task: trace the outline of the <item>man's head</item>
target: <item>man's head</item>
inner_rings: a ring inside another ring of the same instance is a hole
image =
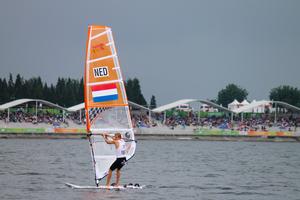
[[[120,133],[116,133],[114,136],[115,139],[121,139],[122,137]]]

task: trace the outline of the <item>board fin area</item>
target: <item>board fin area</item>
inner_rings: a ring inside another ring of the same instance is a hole
[[[110,186],[108,187],[104,185],[94,186],[83,186],[77,185],[70,183],[65,183],[65,185],[73,189],[100,189],[117,190],[134,189],[142,189],[146,187],[145,185],[136,185],[138,184],[133,185],[127,184],[129,185],[114,186]]]

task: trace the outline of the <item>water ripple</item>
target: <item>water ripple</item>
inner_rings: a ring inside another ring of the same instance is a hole
[[[94,185],[94,175],[88,142],[84,140],[13,140],[0,140],[0,189],[1,199],[36,199],[47,200],[58,199],[73,200],[77,199],[84,200],[119,199],[125,200],[138,199],[148,200],[157,199],[239,199],[243,200],[254,199],[287,199],[292,200],[300,198],[300,172],[298,168],[300,164],[300,149],[298,143],[285,143],[209,142],[189,140],[147,140],[139,141],[136,155],[122,170],[121,183],[138,183],[147,186],[142,190],[137,191],[131,190],[122,191],[84,190],[73,190],[64,186],[65,181],[81,185]]]

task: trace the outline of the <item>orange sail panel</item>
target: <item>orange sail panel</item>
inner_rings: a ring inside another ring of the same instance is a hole
[[[88,32],[87,49],[86,56],[85,79],[85,104],[87,112],[91,108],[99,107],[103,108],[104,107],[127,106],[128,104],[123,81],[118,59],[112,35],[111,28],[106,26],[89,26]],[[87,127],[89,132],[91,125],[91,120],[87,120]],[[87,119],[90,115],[87,113]]]

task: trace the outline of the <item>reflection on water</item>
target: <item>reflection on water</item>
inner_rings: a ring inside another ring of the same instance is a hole
[[[98,190],[73,190],[64,186],[65,181],[81,185],[93,185],[93,174],[88,142],[84,140],[32,140],[10,139],[8,140],[0,140],[0,199],[73,199],[89,200],[98,199],[212,199],[299,199],[300,193],[300,147],[298,143],[226,142],[208,142],[188,140],[151,140],[139,141],[136,155],[123,169],[121,181],[125,183],[138,183],[147,185],[147,189],[139,190],[112,191]]]

